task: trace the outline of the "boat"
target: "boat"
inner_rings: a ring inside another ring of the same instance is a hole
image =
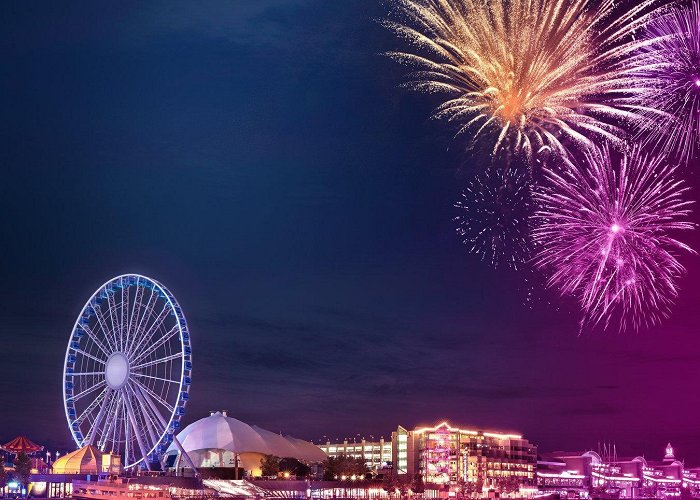
[[[169,484],[146,484],[132,480],[137,478],[125,478],[111,475],[106,477],[99,477],[97,481],[91,481],[77,480],[73,481],[72,497],[76,499],[87,500],[104,500],[108,498],[112,500],[155,499],[170,500],[172,497]]]
[[[196,478],[176,476],[147,476],[126,477],[105,474],[98,476],[97,481],[83,480],[73,480],[72,497],[81,500],[147,500],[151,499],[170,500],[196,500],[209,498],[216,496],[216,492],[203,487],[201,481]]]

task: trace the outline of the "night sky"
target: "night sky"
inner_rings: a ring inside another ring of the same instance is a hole
[[[550,292],[536,291],[534,302],[526,302],[528,287],[519,273],[491,268],[467,252],[455,233],[455,203],[469,173],[480,167],[443,125],[428,118],[439,97],[412,94],[399,88],[405,70],[380,54],[402,46],[376,22],[387,10],[378,0],[233,0],[218,2],[2,2],[0,16],[1,163],[0,332],[2,358],[0,436],[3,443],[20,433],[52,448],[72,446],[62,404],[61,378],[66,345],[76,317],[89,294],[110,277],[130,271],[152,276],[170,288],[183,307],[192,331],[194,360],[192,394],[183,425],[220,408],[246,422],[308,439],[386,436],[397,427],[442,421],[490,429],[519,431],[546,451],[596,449],[600,441],[616,442],[618,454],[660,458],[668,440],[688,463],[700,466],[698,309],[700,258],[683,255],[688,271],[671,318],[659,327],[637,333],[578,335],[576,306]],[[689,178],[697,194],[698,178],[692,170]],[[685,235],[697,249],[700,238]]]

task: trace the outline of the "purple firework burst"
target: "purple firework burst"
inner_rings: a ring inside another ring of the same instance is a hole
[[[470,252],[481,256],[482,260],[487,260],[494,268],[503,265],[516,269],[529,259],[530,241],[530,212],[531,196],[530,183],[527,171],[510,166],[503,168],[493,165],[478,173],[469,183],[462,194],[462,199],[455,204],[460,213],[454,220],[458,223],[457,232]]]
[[[685,7],[676,7],[650,21],[648,25],[638,53],[626,63],[632,80],[636,84],[631,87],[631,96],[627,99],[645,119],[638,122],[643,126],[638,138],[658,152],[687,161],[693,154],[700,135],[700,3],[696,0],[692,5]]]
[[[675,231],[691,229],[695,227],[688,219],[690,202],[682,199],[688,188],[676,176],[676,167],[665,163],[662,158],[643,154],[638,147],[614,161],[607,149],[586,153],[584,162],[577,166],[566,160],[558,171],[550,169],[544,171],[544,180],[534,193],[536,204],[534,239],[538,245],[536,265],[548,273],[548,285],[557,288],[562,294],[576,297],[582,309],[581,328],[608,327],[613,319],[619,322],[619,329],[624,330],[631,325],[634,329],[655,324],[668,315],[670,306],[678,293],[677,279],[686,271],[677,258],[679,250],[692,251],[690,247],[670,235]]]

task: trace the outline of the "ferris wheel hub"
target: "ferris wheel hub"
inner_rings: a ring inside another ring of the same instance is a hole
[[[120,389],[125,385],[129,378],[129,362],[126,356],[120,352],[114,352],[108,359],[106,363],[105,372],[106,381],[110,388],[116,390]]]

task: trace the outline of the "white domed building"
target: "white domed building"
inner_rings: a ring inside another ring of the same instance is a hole
[[[216,412],[189,425],[177,435],[177,439],[197,469],[226,468],[235,468],[238,460],[238,467],[244,469],[253,477],[261,475],[261,459],[266,455],[273,455],[282,458],[293,458],[308,464],[317,463],[326,459],[326,454],[318,447],[307,441],[277,434],[256,426],[251,426],[228,415],[224,412]],[[173,442],[166,452],[166,463],[173,469],[180,470],[190,468],[187,458],[182,456],[177,446]]]

